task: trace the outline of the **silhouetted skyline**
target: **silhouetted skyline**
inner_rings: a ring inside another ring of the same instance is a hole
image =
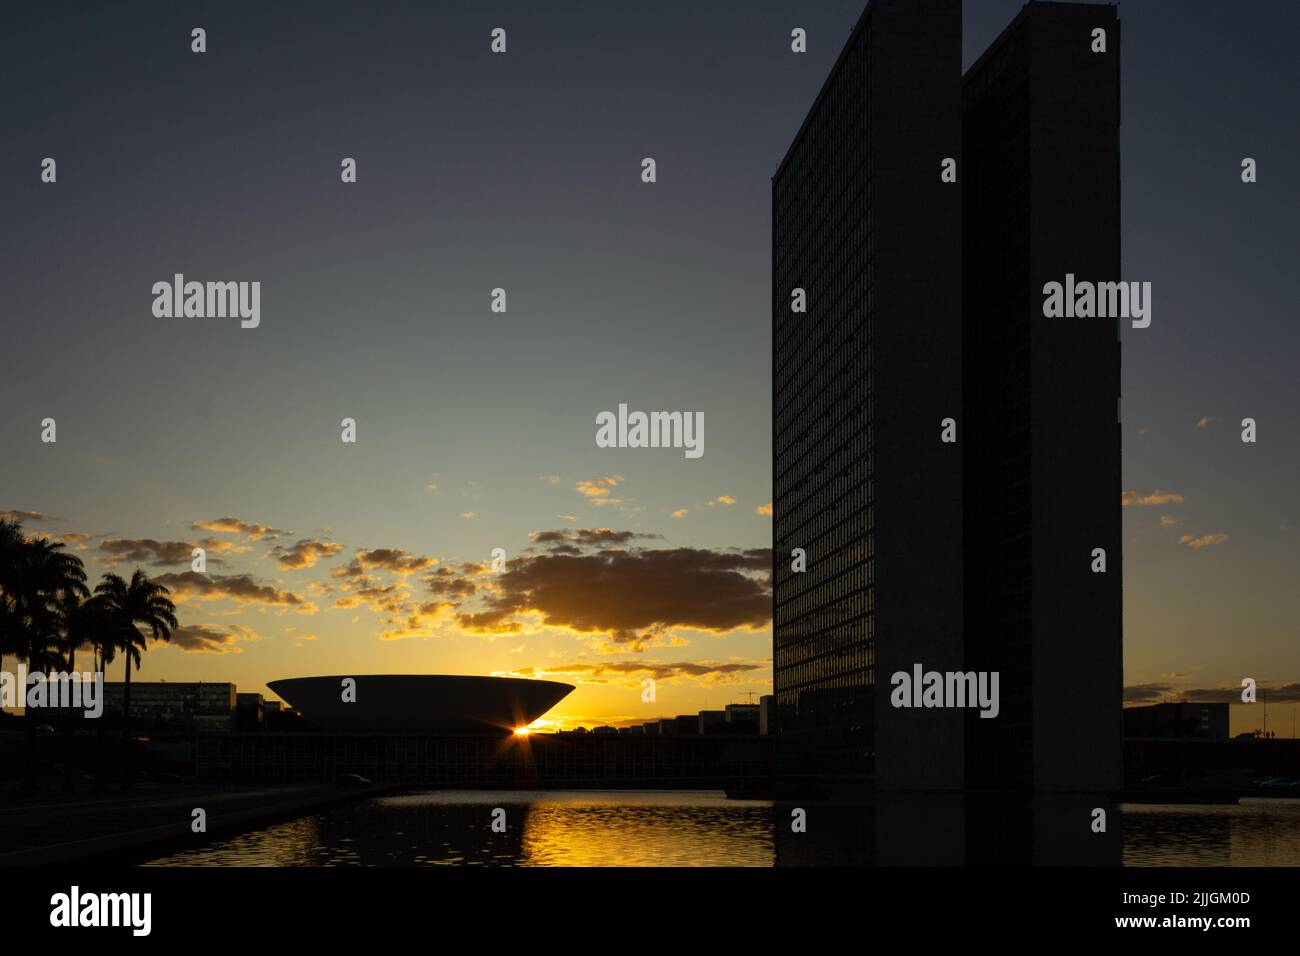
[[[567,723],[637,721],[641,677],[660,680],[660,712],[688,713],[770,688],[770,598],[764,578],[770,537],[770,177],[864,5],[858,0],[657,7],[393,4],[362,18],[351,5],[86,8],[63,2],[9,12],[0,48],[6,107],[3,345],[12,362],[0,385],[0,511],[30,512],[25,531],[64,536],[96,580],[108,568],[167,576],[182,626],[170,647],[150,649],[138,678],[232,680],[249,692],[278,677],[341,672],[537,674],[579,685],[554,716]],[[1123,5],[1123,277],[1154,283],[1153,325],[1123,332],[1126,683],[1132,700],[1232,687],[1245,675],[1280,684],[1300,674],[1293,624],[1300,612],[1294,491],[1300,472],[1292,273],[1299,90],[1294,59],[1300,29],[1290,5],[1128,2]],[[696,461],[670,450],[596,448],[595,416],[618,405],[703,411],[708,451]],[[150,287],[180,271],[193,279],[261,282],[261,321],[155,318]],[[1020,8],[1019,0],[964,4],[963,65],[968,65]],[[186,544],[209,540],[216,590],[189,581]],[[520,569],[492,592],[477,570],[499,546]],[[1260,422],[1260,443],[1243,447],[1236,423],[1249,414]],[[508,28],[509,53],[489,54],[489,30]],[[1259,159],[1259,183],[1240,183],[1241,157]],[[358,159],[358,183],[339,183],[341,158]],[[58,158],[58,183],[40,183],[41,158]],[[338,442],[343,417],[358,421],[358,444]],[[208,53],[190,53],[189,30],[208,30]],[[808,54],[790,52],[792,28],[808,30]],[[510,293],[505,315],[488,311],[494,287]],[[58,420],[58,444],[40,443],[43,418]],[[645,156],[657,158],[657,183],[639,181]],[[581,538],[578,528],[645,537]],[[570,579],[561,556],[586,562]]]

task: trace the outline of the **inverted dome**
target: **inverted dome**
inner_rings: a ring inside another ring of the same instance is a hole
[[[283,679],[269,682],[267,686],[312,723],[327,731],[433,734],[507,735],[541,717],[574,689],[573,685],[553,681],[511,678],[443,675],[340,675]],[[355,702],[343,701],[343,681],[348,677],[356,682]]]

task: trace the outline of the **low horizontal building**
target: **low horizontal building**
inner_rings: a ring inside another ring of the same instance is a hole
[[[1123,712],[1125,738],[1187,738],[1217,740],[1226,740],[1229,736],[1229,703],[1202,703],[1170,702],[1126,708]]]
[[[227,682],[150,682],[132,681],[130,687],[131,729],[138,734],[152,731],[208,733],[230,733],[236,729],[236,684]],[[115,723],[122,719],[126,684],[122,682],[107,682],[105,686],[105,718]]]

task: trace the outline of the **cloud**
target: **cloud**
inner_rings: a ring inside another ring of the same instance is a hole
[[[682,518],[689,513],[689,509],[685,508],[681,508],[672,512],[671,515],[673,518],[678,519]]]
[[[1213,422],[1219,420],[1218,417],[1211,417],[1207,416],[1199,419],[1196,426],[1199,429],[1208,427]]]
[[[1169,684],[1139,684],[1124,688],[1124,702],[1129,703],[1155,703],[1168,702],[1241,704],[1242,689],[1241,685],[1224,687],[1177,690]],[[1300,702],[1300,683],[1293,682],[1269,687],[1261,683],[1257,685],[1259,698],[1271,702]],[[1188,675],[1170,675],[1180,677]]]
[[[353,589],[346,595],[335,600],[334,607],[347,609],[365,605],[376,613],[391,614],[401,613],[405,608],[405,602],[411,597],[403,582],[381,587],[371,579],[365,579],[361,584]]]
[[[1183,701],[1193,703],[1223,702],[1230,703],[1242,703],[1241,696],[1243,688],[1239,685],[1222,688],[1209,688],[1186,690],[1179,693],[1179,698]],[[1293,682],[1269,687],[1261,683],[1257,684],[1258,699],[1270,702],[1300,702],[1300,683]]]
[[[207,538],[197,541],[159,541],[155,539],[143,538],[139,539],[105,539],[99,543],[97,550],[103,554],[105,562],[111,564],[126,561],[149,564],[155,566],[190,565],[193,550],[201,546],[208,553],[207,560],[212,563],[221,564],[220,554],[233,551],[245,551],[249,548],[241,548],[221,539]]]
[[[388,623],[398,625],[380,633],[379,638],[386,641],[414,638],[426,638],[436,636],[430,628],[457,606],[451,602],[426,602],[413,609],[402,618],[392,618]]]
[[[344,567],[334,569],[331,573],[332,577],[359,579],[374,570],[384,570],[400,576],[405,576],[428,569],[438,564],[438,559],[425,556],[410,555],[401,549],[389,548],[359,550],[349,564]]]
[[[463,573],[469,571],[469,567],[463,568],[462,573],[458,573],[453,567],[444,565],[433,570],[422,578],[431,593],[438,595],[459,598],[467,598],[473,595],[477,590],[477,585]]]
[[[1149,494],[1143,495],[1135,491],[1128,491],[1122,492],[1122,506],[1126,507],[1131,505],[1142,506],[1170,504],[1184,504],[1184,498],[1181,494],[1157,489]]]
[[[1160,702],[1173,692],[1173,686],[1166,684],[1149,683],[1126,686],[1123,691],[1123,699],[1124,703],[1142,704]]]
[[[249,628],[236,624],[224,629],[213,625],[184,625],[173,629],[169,644],[189,652],[241,653],[243,649],[236,645],[242,641],[256,641],[261,638]]]
[[[1216,545],[1226,542],[1230,536],[1223,533],[1216,533],[1197,537],[1190,535],[1185,535],[1179,538],[1179,543],[1188,547],[1194,550],[1198,550],[1205,547]]]
[[[84,552],[90,548],[86,543],[92,536],[86,533],[70,532],[57,534],[46,531],[37,531],[29,536],[37,539],[75,545],[74,551]]]
[[[56,519],[38,512],[17,510],[0,511],[0,519],[6,520],[12,522],[22,522],[26,521],[35,522],[55,521]]]
[[[736,504],[736,499],[729,495],[724,494],[717,497],[714,502],[729,506]]]
[[[303,604],[301,595],[259,583],[249,574],[225,576],[204,574],[192,571],[178,573],[165,573],[154,576],[153,581],[169,588],[175,601],[181,602],[192,598],[203,601],[229,599],[242,603],[255,603],[290,606]]]
[[[616,531],[605,527],[600,528],[581,528],[571,531],[567,529],[534,532],[529,535],[533,542],[539,544],[570,544],[579,546],[608,547],[624,545],[638,539],[651,539],[662,538],[659,534],[628,531]],[[550,550],[561,550],[554,548]]]
[[[625,480],[622,475],[614,475],[579,481],[575,487],[578,492],[588,498],[591,503],[598,505],[614,505],[621,504],[622,500],[612,496],[612,490]]]
[[[540,481],[553,485],[558,484],[561,480],[560,475],[539,475],[538,477]]]
[[[754,509],[755,514],[768,517],[771,517],[773,513],[773,504],[770,502],[759,506]]]
[[[1163,527],[1168,527],[1179,526],[1183,523],[1181,518],[1178,518],[1174,516],[1162,515],[1160,518],[1160,525]]]
[[[521,615],[537,614],[545,626],[566,628],[581,633],[608,634],[614,643],[641,648],[663,636],[673,627],[688,627],[720,634],[741,627],[759,629],[771,620],[770,566],[772,550],[718,551],[690,548],[650,550],[606,550],[596,554],[546,554],[516,558],[506,571],[493,576],[494,592],[480,611],[457,614],[457,621],[466,632],[487,634],[516,633],[522,629]]]
[[[719,662],[710,661],[662,662],[632,660],[591,664],[579,662],[542,668],[531,667],[505,672],[510,676],[537,678],[567,678],[576,682],[601,684],[619,680],[634,685],[647,675],[658,682],[670,682],[682,680],[709,685],[743,683],[746,676],[767,670],[770,666],[769,661]]]
[[[274,540],[292,533],[286,530],[271,528],[261,524],[252,522],[247,522],[232,516],[226,516],[221,518],[204,521],[193,522],[191,526],[195,530],[204,530],[213,532],[241,534],[251,541],[268,540]]]
[[[300,540],[290,547],[275,546],[270,553],[278,555],[278,562],[281,568],[288,570],[295,570],[313,567],[319,559],[332,557],[342,549],[342,545],[334,542],[309,538]]]

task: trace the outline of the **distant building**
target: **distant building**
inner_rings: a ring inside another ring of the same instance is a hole
[[[764,695],[760,697],[759,729],[759,733],[765,735],[771,733],[772,722],[775,704],[775,695]]]
[[[725,719],[727,723],[753,723],[757,731],[760,717],[760,704],[728,704],[725,708]]]
[[[1125,738],[1188,738],[1214,740],[1225,740],[1229,738],[1229,703],[1190,703],[1174,702],[1127,708],[1123,710],[1124,733]]]
[[[610,735],[619,733],[617,729],[611,726],[605,725],[601,725],[592,729],[592,734]]]
[[[236,693],[236,727],[239,732],[252,732],[264,730],[265,725],[265,716],[266,702],[260,693]]]
[[[698,732],[701,734],[708,734],[716,731],[717,728],[726,723],[726,713],[722,710],[704,710],[699,712],[698,717]]]
[[[132,681],[130,691],[131,727],[134,732],[165,731],[210,733],[229,733],[236,729],[236,685],[232,683],[178,682],[146,682]],[[105,713],[107,717],[121,721],[126,684],[118,682],[105,683]]]

